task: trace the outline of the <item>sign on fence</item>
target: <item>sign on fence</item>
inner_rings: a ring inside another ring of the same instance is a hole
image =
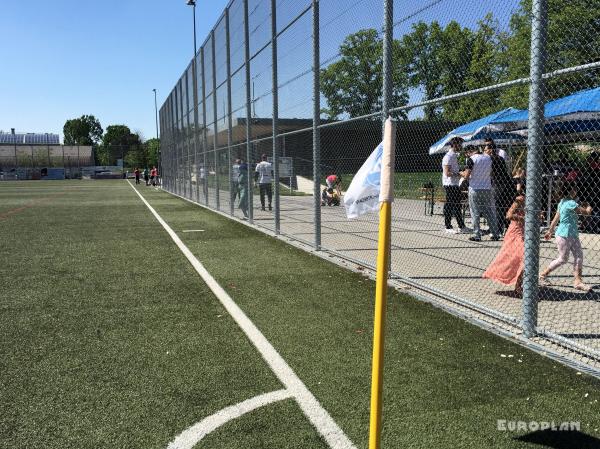
[[[279,165],[279,177],[282,178],[293,177],[293,157],[278,157]],[[272,163],[273,162],[272,158],[268,157],[268,162]]]

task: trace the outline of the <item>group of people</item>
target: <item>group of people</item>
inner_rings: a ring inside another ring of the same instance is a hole
[[[248,164],[241,159],[236,159],[232,167],[232,186],[231,199],[233,203],[239,194],[239,201],[238,206],[242,212],[245,219],[248,218],[248,170],[249,172]],[[259,192],[261,204],[261,209],[265,212],[267,204],[270,212],[272,209],[272,165],[268,160],[267,154],[263,154],[260,161],[256,166],[254,176],[254,182],[259,188]]]
[[[267,155],[263,154],[260,161],[256,165],[254,173],[254,183],[258,186],[262,211],[272,210],[272,203],[273,191],[272,187],[273,175],[273,170],[272,163],[268,161]],[[234,202],[239,195],[239,201],[238,206],[242,212],[245,218],[248,218],[248,166],[241,158],[237,158],[233,164],[231,173],[232,179],[231,201]],[[326,177],[326,187],[322,193],[322,205],[336,206],[340,206],[342,179],[340,175],[333,174]]]
[[[524,256],[525,192],[526,188],[525,171],[521,169],[515,170],[515,177],[511,176],[508,170],[506,153],[498,150],[492,139],[486,139],[482,153],[474,147],[467,150],[466,170],[459,171],[458,156],[462,146],[462,139],[454,138],[451,142],[451,149],[445,156],[442,163],[444,188],[446,192],[446,202],[444,208],[446,232],[455,232],[452,227],[452,218],[456,219],[460,232],[471,232],[465,225],[461,208],[462,183],[468,183],[468,201],[473,222],[473,233],[469,240],[474,241],[481,241],[480,219],[483,214],[488,223],[491,240],[496,241],[504,234],[503,243],[501,249],[484,273],[483,277],[503,284],[513,286],[516,295],[522,295],[523,287]],[[587,293],[592,288],[584,282],[582,276],[583,252],[579,238],[579,215],[590,216],[594,209],[586,202],[578,201],[578,183],[574,179],[561,183],[561,199],[551,223],[544,235],[545,240],[550,240],[554,235],[558,253],[556,258],[548,264],[539,276],[539,285],[544,286],[552,285],[547,277],[556,269],[568,262],[569,256],[573,254],[573,264],[574,288]]]
[[[575,182],[563,184],[561,194],[562,198],[558,204],[557,210],[549,227],[544,234],[545,240],[550,240],[554,234],[558,253],[556,258],[548,264],[539,276],[539,285],[544,287],[551,285],[548,275],[567,262],[571,253],[573,256],[573,264],[574,288],[584,292],[589,292],[592,288],[584,282],[582,277],[583,257],[583,252],[579,236],[579,215],[588,216],[594,211],[588,203],[578,201],[578,187]],[[506,285],[514,285],[514,290],[517,295],[521,295],[523,290],[524,252],[524,231],[525,215],[524,210],[525,198],[523,193],[519,193],[505,216],[511,222],[504,237],[503,244],[498,254],[483,274],[484,277]]]
[[[134,170],[135,182],[137,184],[141,184],[140,177],[142,174],[144,179],[146,187],[150,185],[155,186],[158,184],[158,169],[154,166],[149,172],[148,168],[144,168],[143,172],[140,172],[140,169],[136,167]]]
[[[461,172],[458,161],[458,156],[462,148],[463,139],[456,137],[450,141],[451,148],[442,160],[442,181],[446,195],[446,201],[444,205],[445,232],[452,233],[460,232],[465,233],[473,232],[470,241],[481,241],[482,233],[480,225],[482,215],[487,220],[491,240],[498,241],[506,228],[505,216],[514,198],[515,185],[512,177],[509,173],[506,160],[507,156],[506,151],[497,149],[493,139],[486,139],[482,152],[475,146],[467,147],[466,168]],[[473,229],[467,228],[464,222],[462,206],[462,195],[464,190],[468,190],[468,202],[472,219]],[[458,226],[458,231],[452,227],[452,218],[456,219]]]

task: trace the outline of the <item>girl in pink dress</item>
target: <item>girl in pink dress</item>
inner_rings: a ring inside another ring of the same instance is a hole
[[[510,222],[509,228],[505,234],[502,246],[499,252],[483,274],[483,278],[487,278],[505,285],[515,285],[514,291],[518,295],[522,295],[522,288],[524,264],[524,204],[525,200],[523,195],[519,195],[515,199],[512,205],[505,216]]]

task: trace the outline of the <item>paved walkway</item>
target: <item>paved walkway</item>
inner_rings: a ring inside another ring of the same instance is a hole
[[[392,211],[392,273],[410,279],[428,289],[434,289],[446,295],[454,296],[519,320],[522,318],[522,301],[512,295],[511,288],[494,283],[481,277],[486,268],[496,255],[502,243],[489,241],[471,242],[468,235],[444,233],[442,211],[437,207],[434,216],[426,215],[424,202],[420,200],[396,199]],[[595,286],[599,292],[583,293],[572,288],[572,269],[570,265],[563,266],[552,275],[553,286],[540,291],[538,326],[587,347],[600,352],[600,235],[581,234],[581,239],[585,254],[584,271],[586,282]],[[322,207],[322,247],[365,266],[375,267],[378,232],[376,214],[370,214],[356,220],[347,220],[344,207]],[[281,233],[309,244],[314,244],[314,202],[312,196],[280,196]],[[273,231],[275,227],[273,212],[261,211],[259,197],[254,195],[255,224]],[[557,257],[554,242],[541,241],[540,267]],[[220,194],[221,211],[229,212],[229,203],[227,191]],[[241,212],[236,207],[234,214],[241,218]],[[208,199],[214,205],[214,191]]]

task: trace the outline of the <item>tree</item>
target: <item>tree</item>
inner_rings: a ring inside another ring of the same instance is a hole
[[[98,143],[102,137],[103,131],[99,121],[92,115],[83,115],[79,118],[67,120],[63,128],[64,141],[65,145],[94,145]]]
[[[144,144],[146,148],[147,162],[147,166],[154,166],[158,167],[159,155],[160,144],[160,140],[156,138],[148,139]]]
[[[350,117],[357,117],[375,112],[382,109],[383,59],[383,49],[382,40],[375,29],[364,29],[346,37],[340,48],[341,58],[321,71],[321,91],[326,98],[328,107],[324,110],[331,119],[336,119],[342,114],[346,114]],[[391,107],[398,107],[406,104],[408,100],[407,83],[405,72],[399,62],[399,43],[395,40],[392,46],[393,69],[392,76],[393,89],[391,103]],[[403,111],[399,116],[407,117]]]
[[[584,64],[600,60],[600,17],[598,13],[600,6],[600,0],[571,0],[567,2],[560,0],[548,0],[548,25],[546,43],[546,57],[545,72]],[[506,40],[507,49],[504,62],[507,68],[505,80],[510,80],[529,76],[531,24],[531,0],[521,0],[519,9],[512,15],[510,22],[510,34]],[[575,91],[600,85],[600,74],[596,69],[581,72],[549,79],[546,84],[546,96],[551,99],[570,94]],[[526,108],[528,100],[528,85],[507,89],[502,95],[502,105]]]
[[[412,88],[422,88],[426,100],[434,99],[443,96],[461,92],[466,90],[465,82],[471,59],[473,32],[467,28],[462,28],[457,22],[451,21],[444,29],[435,21],[429,24],[422,22],[415,24],[411,33],[404,35],[401,40],[401,58],[409,73],[409,81]],[[445,109],[451,111],[457,108],[457,102],[445,104],[432,104],[424,106],[425,119],[430,120],[442,117]]]
[[[464,90],[468,91],[499,83],[505,76],[506,69],[502,56],[505,50],[506,35],[498,30],[498,25],[491,13],[478,23],[478,27],[473,35],[471,55],[464,82]],[[446,119],[462,122],[468,122],[497,111],[501,109],[499,95],[497,91],[473,95],[456,101],[456,108],[445,108],[444,115]]]
[[[111,125],[106,128],[106,131],[102,139],[102,147],[97,149],[96,156],[97,160],[103,165],[111,165],[115,164],[117,159],[121,159],[128,160],[127,156],[130,151],[139,151],[139,147],[141,143],[140,137],[136,134],[131,132],[130,128],[125,125]],[[130,156],[136,158],[138,156]]]

